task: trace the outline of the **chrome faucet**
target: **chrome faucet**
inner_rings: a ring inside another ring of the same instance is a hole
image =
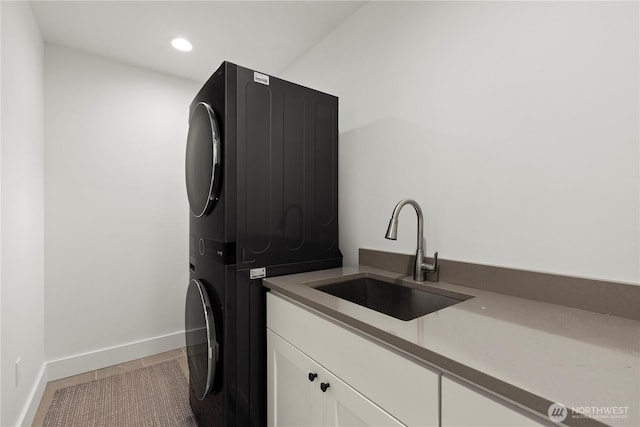
[[[413,279],[417,281],[425,281],[425,276],[424,272],[431,273],[435,273],[435,280],[429,281],[438,281],[438,253],[435,251],[433,264],[429,264],[423,263],[424,221],[422,209],[417,202],[411,199],[402,199],[395,207],[393,211],[385,237],[386,239],[393,240],[397,239],[398,217],[401,210],[405,205],[409,204],[414,207],[418,218],[417,245],[416,255],[413,275]],[[427,274],[427,280],[429,280],[429,275]]]

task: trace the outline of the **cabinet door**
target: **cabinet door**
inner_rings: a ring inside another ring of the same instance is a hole
[[[322,421],[318,401],[320,397],[316,387],[311,387],[311,384],[320,383],[317,376],[312,383],[309,378],[309,374],[319,375],[318,365],[306,356],[267,328],[267,369],[268,423],[270,427],[290,426],[295,427],[320,425]]]
[[[541,421],[537,421],[489,397],[448,378],[442,377],[442,427],[455,427],[459,426],[472,427],[488,426],[495,427],[522,427],[545,426]]]
[[[298,427],[315,426],[339,426],[343,427],[368,426],[404,426],[402,424],[372,402],[318,364],[272,331],[267,328],[268,373],[268,423],[269,427],[292,426]],[[310,380],[309,374],[312,374],[313,381]],[[322,385],[326,386],[322,392]]]
[[[405,426],[403,424],[351,387],[336,377],[325,370],[321,370],[321,382],[317,386],[322,395],[323,419],[325,426],[345,427],[366,426]],[[320,390],[320,384],[330,384],[324,393]]]

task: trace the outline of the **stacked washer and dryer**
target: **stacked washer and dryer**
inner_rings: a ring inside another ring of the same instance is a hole
[[[186,157],[186,177],[190,214],[189,282],[186,299],[185,324],[189,371],[190,403],[199,426],[266,426],[266,291],[262,284],[262,278],[342,266],[342,257],[338,245],[338,101],[336,97],[232,64],[225,61],[197,94],[190,107]]]

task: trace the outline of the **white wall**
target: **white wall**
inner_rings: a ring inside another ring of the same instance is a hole
[[[415,214],[408,207],[401,216],[397,243],[383,238],[394,203],[405,197],[415,198],[425,210],[427,253],[438,250],[442,258],[604,279],[640,282],[639,71],[638,2],[370,2],[288,69],[282,77],[340,96],[340,203],[341,245],[347,263],[357,263],[357,248],[362,247],[408,253],[415,252]]]
[[[60,47],[47,45],[45,53],[45,126],[46,142],[45,163],[46,249],[45,272],[45,347],[53,378],[141,356],[140,352],[152,353],[183,345],[185,291],[188,281],[188,211],[184,179],[184,156],[189,104],[199,88],[200,84],[119,63]],[[148,346],[131,344],[146,340]]]
[[[0,236],[1,330],[1,426],[15,425],[24,418],[27,405],[41,381],[44,370],[44,206],[43,68],[43,43],[29,4],[25,2],[4,2],[0,4],[1,11],[1,125],[0,168],[1,181]],[[17,388],[15,381],[15,361],[20,358]]]

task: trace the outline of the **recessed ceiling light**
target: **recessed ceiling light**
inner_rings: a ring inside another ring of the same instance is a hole
[[[187,52],[191,51],[192,49],[192,44],[187,40],[186,39],[177,37],[171,40],[171,45],[176,49],[180,51]]]

